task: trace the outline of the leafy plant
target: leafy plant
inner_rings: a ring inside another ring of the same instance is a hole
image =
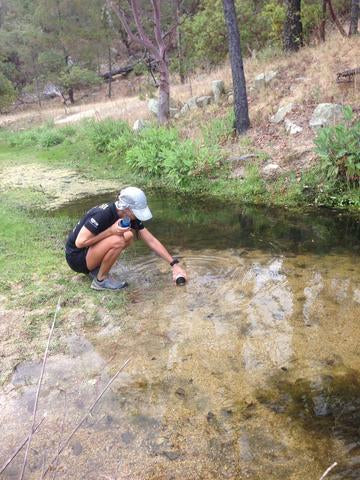
[[[16,93],[14,88],[11,82],[0,72],[0,111],[1,111],[7,108],[14,101],[16,97]]]
[[[176,129],[172,128],[168,129],[163,127],[144,129],[139,135],[136,142],[126,153],[126,161],[134,171],[142,173],[155,178],[171,179],[178,186],[185,187],[190,184],[192,178],[211,174],[216,169],[220,155],[216,147],[202,146],[190,140],[182,141]]]
[[[98,152],[105,152],[109,151],[114,152],[115,148],[115,143],[120,137],[124,137],[128,138],[132,133],[129,126],[126,122],[119,120],[107,119],[99,122],[93,121],[85,123],[85,133],[93,144]]]
[[[353,112],[349,106],[344,109],[344,123],[334,126],[323,128],[319,131],[315,140],[316,151],[320,159],[320,166],[322,174],[327,180],[340,181],[345,181],[349,186],[352,184],[359,184],[360,180],[360,121],[355,121]]]

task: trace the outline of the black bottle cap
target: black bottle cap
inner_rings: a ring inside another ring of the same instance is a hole
[[[181,286],[185,285],[186,281],[186,279],[184,277],[180,276],[176,278],[176,285]]]

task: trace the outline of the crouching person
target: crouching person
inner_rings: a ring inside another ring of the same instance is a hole
[[[127,282],[119,280],[109,279],[108,273],[122,252],[131,245],[135,232],[155,253],[168,262],[172,270],[173,281],[181,275],[186,279],[186,273],[180,266],[178,260],[173,258],[162,243],[146,229],[143,223],[153,217],[147,204],[147,200],[143,191],[135,187],[127,187],[122,190],[116,202],[102,204],[89,210],[77,224],[68,237],[65,250],[66,260],[71,269],[80,273],[89,274],[92,278],[91,288],[98,290],[118,290],[127,286]],[[119,221],[126,218],[130,220],[130,226],[122,227]]]

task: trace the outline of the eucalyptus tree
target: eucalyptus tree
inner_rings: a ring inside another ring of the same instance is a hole
[[[234,0],[223,0],[224,14],[228,34],[229,52],[232,74],[234,95],[235,124],[237,133],[241,134],[249,128],[250,122],[248,112],[248,103],[247,99],[246,86],[240,40],[240,36],[236,13],[234,2]]]
[[[130,9],[126,9],[124,3],[114,0],[106,0],[106,4],[117,16],[131,41],[140,46],[150,53],[152,57],[156,60],[159,72],[159,99],[158,120],[160,124],[166,123],[169,119],[170,105],[170,80],[168,52],[170,47],[169,37],[176,28],[176,21],[166,32],[164,29],[164,23],[162,19],[161,0],[150,0],[151,7],[151,11],[146,11],[146,2],[141,2],[138,0],[129,0]],[[151,32],[148,27],[147,22],[149,15],[152,17],[153,31]]]

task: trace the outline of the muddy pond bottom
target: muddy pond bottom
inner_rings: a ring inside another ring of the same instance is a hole
[[[72,440],[46,478],[73,479],[161,480],[196,479],[304,480],[317,479],[334,462],[339,463],[326,477],[333,480],[360,479],[360,358],[358,352],[360,337],[360,261],[356,250],[332,251],[279,251],[278,247],[266,248],[237,246],[202,248],[195,244],[195,249],[183,244],[179,251],[190,278],[185,287],[176,288],[171,284],[168,266],[138,246],[135,255],[126,257],[114,268],[113,275],[129,280],[128,302],[121,320],[65,339],[68,353],[49,357],[37,418],[46,417],[33,439],[26,479],[40,479],[45,466],[116,370],[130,357],[131,361]],[[1,458],[5,460],[28,430],[40,366],[40,362],[18,364],[10,383],[0,392],[0,413],[2,437]],[[20,457],[2,474],[5,479],[19,478]],[[279,246],[279,237],[271,242]]]

